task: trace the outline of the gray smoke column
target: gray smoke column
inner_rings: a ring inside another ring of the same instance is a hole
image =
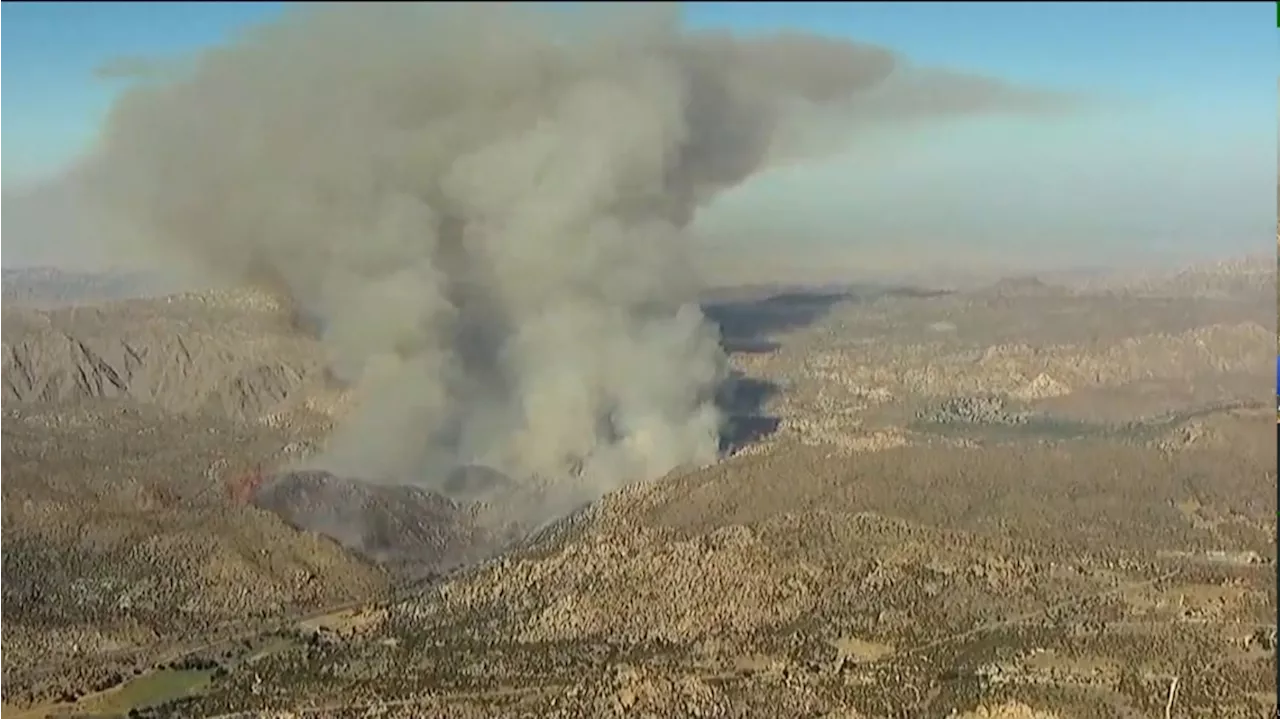
[[[442,487],[458,465],[485,464],[518,481],[540,479],[568,501],[587,500],[621,484],[715,458],[720,422],[712,397],[726,370],[717,335],[692,300],[697,287],[683,233],[699,205],[771,164],[837,149],[833,121],[849,127],[968,112],[1036,108],[1053,100],[980,78],[908,69],[887,49],[797,34],[751,39],[682,31],[674,7],[646,5],[569,12],[495,4],[418,6],[365,4],[301,8],[222,47],[128,92],[114,108],[99,145],[78,174],[97,199],[138,226],[157,252],[178,256],[221,278],[264,286],[316,320],[335,372],[357,392],[358,406],[335,432],[321,464],[343,474]]]

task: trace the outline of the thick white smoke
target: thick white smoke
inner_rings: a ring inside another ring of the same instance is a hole
[[[720,421],[712,399],[726,368],[716,333],[692,301],[697,287],[682,232],[704,202],[773,163],[834,149],[833,129],[974,111],[1033,108],[1050,100],[979,78],[911,70],[881,48],[801,35],[750,39],[683,32],[673,7],[647,5],[561,12],[499,4],[417,6],[362,3],[302,9],[127,93],[115,107],[100,144],[79,175],[96,197],[140,227],[157,252],[176,254],[221,277],[266,287],[316,321],[336,374],[357,392],[358,407],[338,428],[321,463],[350,475],[442,487],[458,465],[487,464],[516,481],[539,478],[573,501],[716,456]]]

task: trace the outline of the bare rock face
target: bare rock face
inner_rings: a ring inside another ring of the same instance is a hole
[[[514,539],[509,533],[484,526],[478,521],[476,506],[459,503],[434,492],[415,486],[373,484],[320,471],[297,471],[277,474],[266,481],[254,491],[251,501],[258,507],[272,511],[297,528],[322,534],[376,562],[390,565],[406,574],[419,575],[440,572],[487,558]]]

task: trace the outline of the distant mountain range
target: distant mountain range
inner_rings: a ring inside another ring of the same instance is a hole
[[[168,294],[184,289],[178,283],[152,272],[140,271],[125,271],[98,273],[70,271],[49,267],[34,267],[15,269],[3,269],[0,284],[4,300],[26,305],[45,307],[82,304]]]

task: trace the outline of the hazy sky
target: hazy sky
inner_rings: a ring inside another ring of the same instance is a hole
[[[1003,261],[1015,257],[1050,262],[1090,262],[1129,256],[1226,254],[1271,248],[1276,214],[1277,40],[1272,3],[691,3],[684,6],[690,26],[760,33],[790,27],[889,45],[915,62],[987,74],[1032,86],[1077,91],[1088,98],[1078,110],[1057,118],[983,118],[864,137],[839,158],[767,174],[726,198],[705,215],[703,224],[722,236],[744,237],[759,247],[838,248],[839,252],[892,263],[925,254],[936,261]],[[276,15],[280,3],[3,3],[3,139],[2,184],[7,193],[55,174],[88,147],[123,81],[95,78],[95,70],[111,59],[175,57],[224,41],[245,25]],[[32,238],[11,236],[5,265],[12,265]]]

